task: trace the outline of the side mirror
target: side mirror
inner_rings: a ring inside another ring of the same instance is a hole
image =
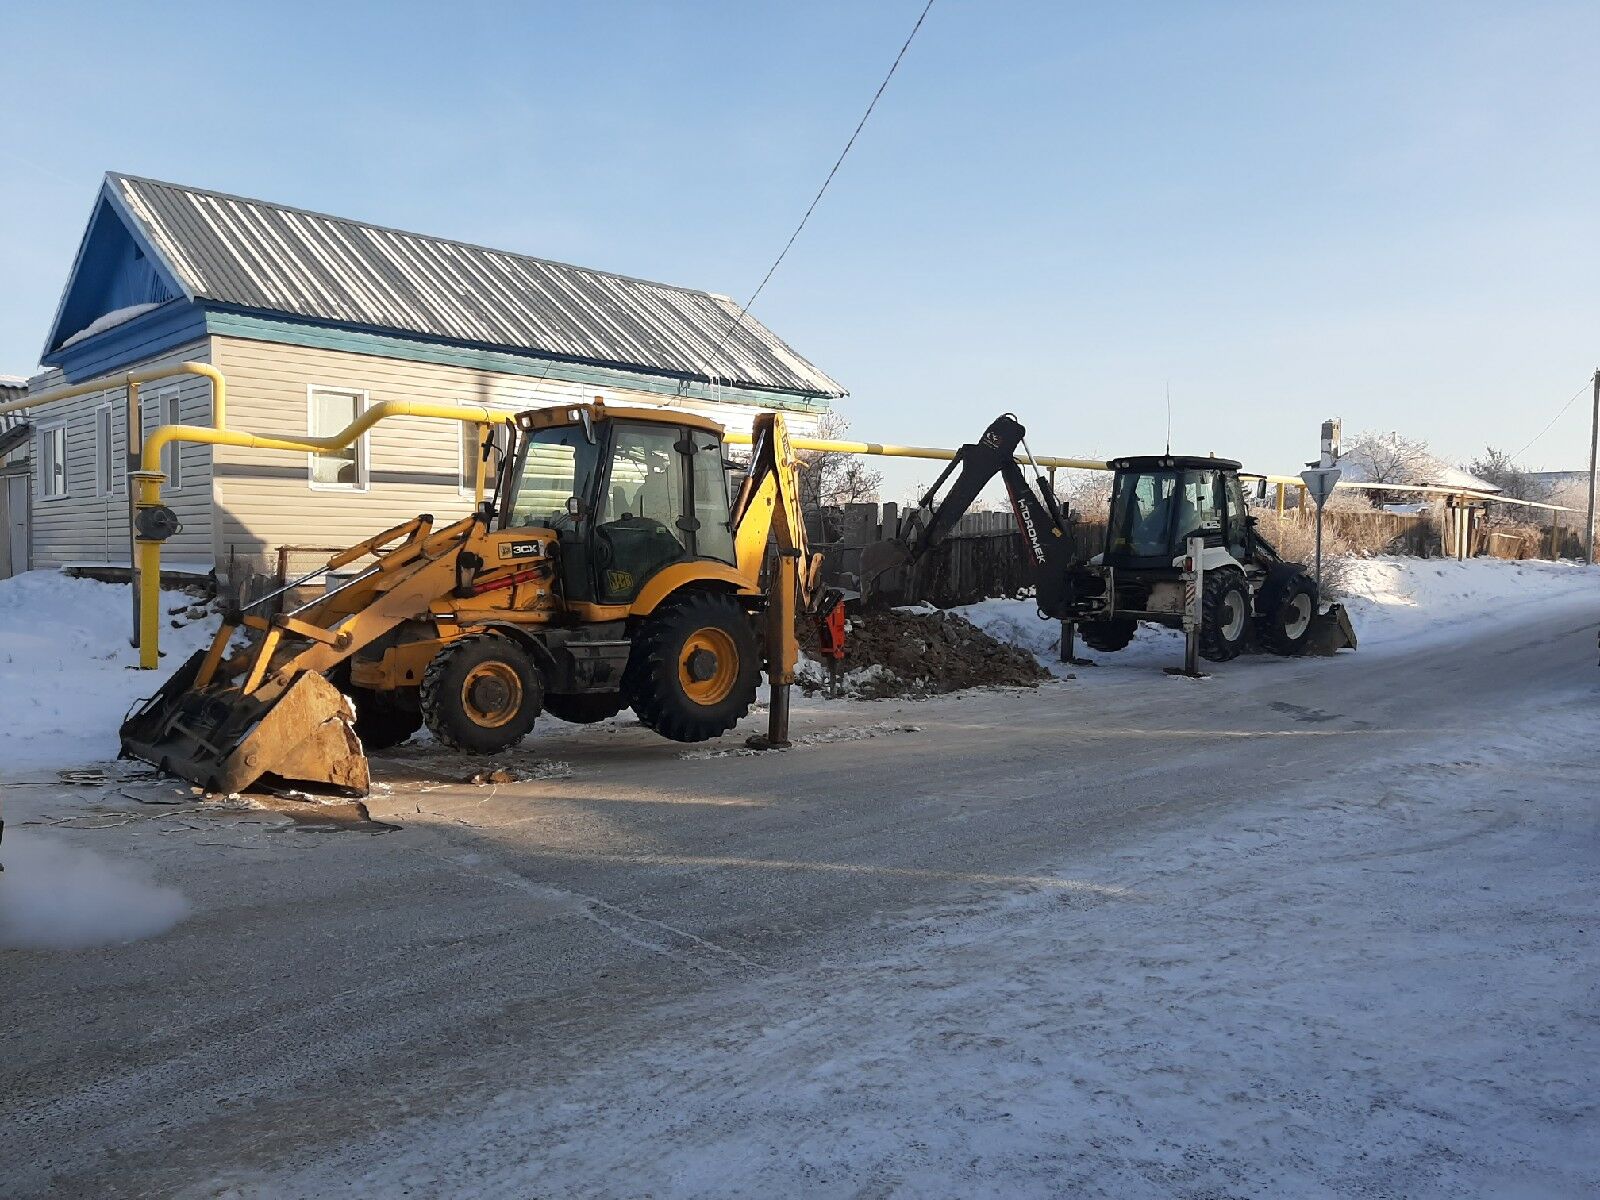
[[[569,515],[575,518],[581,518],[584,514],[584,506],[582,498],[577,496],[568,496],[566,503],[566,510]]]

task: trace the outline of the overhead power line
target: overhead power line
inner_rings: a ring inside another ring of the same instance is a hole
[[[1571,407],[1581,395],[1590,390],[1591,380],[1586,380],[1561,408],[1544,428],[1519,450],[1510,457],[1514,460],[1519,459],[1529,448],[1549,432],[1560,419]]]
[[[933,6],[934,0],[928,0],[852,133],[818,189],[793,232],[749,298],[713,348],[710,357],[714,357],[726,342],[740,327],[746,315],[766,286],[802,232],[868,120]]]

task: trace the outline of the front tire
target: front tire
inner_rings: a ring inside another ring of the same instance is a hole
[[[1079,637],[1089,647],[1098,652],[1107,653],[1120,651],[1128,646],[1136,635],[1137,621],[1131,618],[1112,619],[1082,622],[1078,626]]]
[[[1317,590],[1314,581],[1302,571],[1292,571],[1268,579],[1257,597],[1256,633],[1259,644],[1270,652],[1285,656],[1298,656],[1306,651],[1310,643],[1310,632],[1317,613]]]
[[[492,755],[515,745],[531,730],[542,708],[543,680],[529,655],[518,643],[496,634],[478,633],[453,641],[440,650],[426,669],[421,687],[421,708],[427,726],[440,742],[456,750]]]
[[[1218,662],[1232,660],[1244,650],[1250,625],[1250,602],[1247,586],[1241,573],[1232,567],[1205,572],[1201,628],[1199,638],[1199,654],[1209,661]]]
[[[621,711],[627,704],[621,692],[598,692],[579,694],[548,694],[544,697],[543,712],[563,721],[576,724],[590,724],[607,719]]]
[[[659,734],[679,742],[697,742],[724,734],[746,715],[754,701],[760,670],[760,656],[750,619],[740,605],[728,595],[708,592],[693,592],[668,603],[643,620],[634,637],[628,665],[624,673],[622,692],[642,722]]]

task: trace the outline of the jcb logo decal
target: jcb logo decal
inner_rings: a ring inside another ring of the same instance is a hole
[[[539,541],[535,540],[513,541],[500,543],[498,547],[498,557],[502,560],[512,560],[536,557],[540,556],[541,550]]]

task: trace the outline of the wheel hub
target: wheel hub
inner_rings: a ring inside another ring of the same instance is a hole
[[[514,719],[521,707],[523,694],[522,683],[515,670],[506,663],[491,661],[479,664],[469,673],[462,686],[461,697],[464,711],[472,721],[482,727],[496,728]]]
[[[689,679],[696,683],[704,683],[712,679],[716,675],[718,663],[715,653],[705,648],[695,648],[688,656],[685,663],[685,669]]]

